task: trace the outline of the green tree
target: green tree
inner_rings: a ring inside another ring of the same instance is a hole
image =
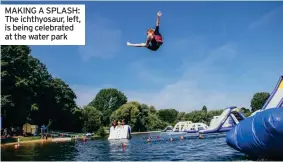
[[[118,109],[121,106],[126,103],[127,103],[127,98],[123,93],[116,89],[112,88],[109,88],[105,89],[101,89],[95,97],[88,105],[97,108],[103,114],[102,123],[105,125],[109,125],[110,123],[110,117],[111,113]]]
[[[206,112],[207,114],[207,107],[205,105],[202,107],[202,111]]]
[[[150,111],[151,114],[156,114],[157,112],[156,108],[154,106],[151,106],[149,107]]]
[[[177,122],[186,120],[185,117],[186,113],[184,112],[179,112],[177,116],[176,120],[174,124],[178,123]]]
[[[176,120],[178,115],[178,111],[174,109],[162,109],[158,111],[158,115],[159,119],[160,119],[165,122],[167,122],[171,124]]]
[[[92,132],[96,131],[100,128],[101,124],[101,120],[102,114],[100,111],[95,108],[91,106],[86,106],[83,110],[84,127],[83,130],[86,132]]]
[[[239,110],[247,117],[249,116],[253,113],[250,111],[251,110],[244,107],[243,107]]]
[[[73,117],[73,122],[72,127],[73,127],[72,131],[79,132],[81,132],[83,128],[84,124],[83,111],[83,109],[81,108],[76,107],[76,109],[75,107],[72,111]]]
[[[81,120],[75,118],[80,118],[78,115],[78,109],[75,102],[76,96],[72,89],[65,82],[58,78],[52,78],[48,85],[48,87],[39,92],[37,96],[37,102],[39,106],[39,111],[32,113],[34,123],[40,124],[47,124],[51,119],[50,129],[58,130],[73,131],[80,131],[82,127],[78,127],[82,124],[77,122]]]
[[[252,112],[254,112],[262,108],[265,103],[269,97],[271,95],[267,92],[259,92],[255,94],[254,95],[251,101],[251,108]]]
[[[204,121],[206,121],[204,122],[208,124],[209,123],[208,119],[207,108],[205,105],[202,107],[202,112],[205,112],[201,114],[204,115],[203,118]]]
[[[49,82],[52,78],[48,72],[45,66],[37,59],[33,58],[30,54],[31,50],[28,46],[1,46],[1,70],[2,98],[4,98],[4,101],[1,105],[1,112],[3,119],[4,127],[15,126],[20,126],[28,120],[31,120],[30,115],[31,111],[38,111],[35,109],[33,105],[41,106],[37,102],[37,97],[43,88],[47,88]]]
[[[196,111],[193,111],[189,113],[186,114],[185,117],[187,120],[188,121],[196,122],[200,122],[207,123],[207,115],[204,111],[200,111],[194,110]]]
[[[208,124],[209,124],[211,120],[214,117],[212,116],[217,116],[222,115],[220,114],[224,111],[221,109],[219,110],[213,110],[209,111],[206,113],[205,111],[201,110],[200,111],[196,110],[193,111],[185,114],[184,117],[184,118],[186,121],[197,122],[202,122]]]
[[[75,120],[73,117],[73,112],[76,107],[76,103],[75,102],[76,96],[72,89],[65,82],[58,78],[54,78],[51,83],[51,86],[53,95],[52,100],[54,102],[51,102],[53,106],[45,109],[49,112],[42,112],[44,113],[48,113],[50,118],[56,123],[54,128],[56,129],[63,130],[71,131]],[[53,111],[57,111],[59,113],[53,113]],[[54,110],[52,111],[49,110]]]
[[[136,131],[138,128],[135,127],[136,123],[138,119],[139,111],[138,107],[135,104],[131,103],[127,103],[123,105],[120,108],[113,112],[111,116],[110,117],[111,120],[120,120],[120,122],[123,118],[125,121],[125,123],[130,125],[133,131]]]
[[[150,131],[159,130],[163,130],[167,125],[168,127],[169,123],[161,121],[156,114],[152,114],[150,113],[148,118],[148,122],[146,126],[148,128],[146,129]]]
[[[138,106],[139,112],[136,124],[135,123],[135,128],[140,132],[149,130],[147,128],[147,126],[146,128],[149,119],[149,115],[150,111],[149,107],[145,104],[140,104],[142,105]]]
[[[104,127],[102,126],[98,129],[97,134],[101,137],[105,137],[106,136],[106,132]]]
[[[63,130],[65,129],[69,130],[82,129],[74,127],[74,124],[79,127],[80,123],[75,123],[80,120],[75,118],[79,115],[74,115],[74,111],[76,108],[75,100],[76,96],[72,89],[64,82],[58,78],[53,78],[49,73],[45,65],[31,55],[31,49],[27,46],[1,46],[1,74],[2,94],[1,115],[3,119],[3,127],[17,126],[21,126],[26,122],[33,124],[41,125],[44,124],[54,128]]]

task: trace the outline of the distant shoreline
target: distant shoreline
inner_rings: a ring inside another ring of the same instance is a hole
[[[133,135],[138,134],[144,134],[157,133],[162,131],[149,131],[147,132],[134,132],[130,133]]]
[[[47,139],[33,139],[22,141],[20,141],[20,144],[33,143],[37,143],[41,142],[44,143],[55,142],[70,141],[69,138],[59,138],[61,139],[53,138],[55,139],[50,138],[49,139],[45,140]],[[134,132],[130,133],[133,135],[144,134],[157,133],[162,131],[149,131],[147,132]],[[4,146],[16,145],[19,143],[17,142],[8,142],[6,143],[1,143],[1,147]]]
[[[19,144],[34,143],[39,143],[39,142],[43,143],[56,142],[60,142],[71,141],[71,138],[53,138],[55,139],[50,138],[49,139],[45,140],[47,139],[34,139],[22,141],[20,141]],[[1,147],[4,146],[17,145],[18,143],[19,142],[7,142],[9,143],[7,143],[2,144],[1,142]]]
[[[31,143],[36,143],[40,142],[44,143],[48,142],[52,142],[52,140],[50,139],[47,140],[43,139],[36,139],[32,140],[21,141],[23,142],[20,141],[20,144]],[[17,142],[9,142],[7,143],[2,144],[1,142],[1,146],[18,145],[17,144],[19,143]]]

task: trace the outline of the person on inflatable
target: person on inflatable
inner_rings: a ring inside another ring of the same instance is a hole
[[[147,36],[146,43],[137,44],[133,44],[128,42],[127,43],[128,46],[137,47],[145,47],[153,51],[157,51],[162,44],[163,44],[163,40],[162,36],[159,31],[160,18],[162,14],[160,11],[157,13],[157,17],[156,26],[155,30],[151,28],[152,29],[148,29],[146,35],[147,33]]]

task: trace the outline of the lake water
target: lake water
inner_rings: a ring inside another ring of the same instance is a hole
[[[60,161],[118,161],[124,160],[131,161],[160,160],[158,161],[179,160],[185,160],[189,161],[194,160],[218,160],[216,161],[247,160],[245,155],[229,147],[225,141],[225,134],[213,136],[207,136],[203,139],[199,139],[198,137],[187,137],[183,140],[180,140],[180,136],[170,136],[159,133],[150,134],[134,135],[131,140],[124,140],[108,141],[107,139],[89,140],[86,142],[77,141],[54,143],[38,143],[22,144],[19,149],[16,149],[12,146],[5,146],[1,147],[1,160],[6,161],[10,160],[17,161],[49,161],[53,160]],[[147,137],[152,135],[152,142],[146,143],[145,137]],[[126,142],[126,147],[122,148],[122,142]],[[174,141],[170,142],[170,137],[173,137]]]

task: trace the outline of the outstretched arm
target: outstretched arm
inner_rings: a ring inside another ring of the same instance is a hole
[[[157,17],[156,26],[159,26],[160,22],[160,18],[162,14],[160,10],[157,14]]]
[[[154,33],[158,35],[159,33],[159,32],[160,18],[162,14],[160,11],[157,13],[157,18],[156,25]]]

